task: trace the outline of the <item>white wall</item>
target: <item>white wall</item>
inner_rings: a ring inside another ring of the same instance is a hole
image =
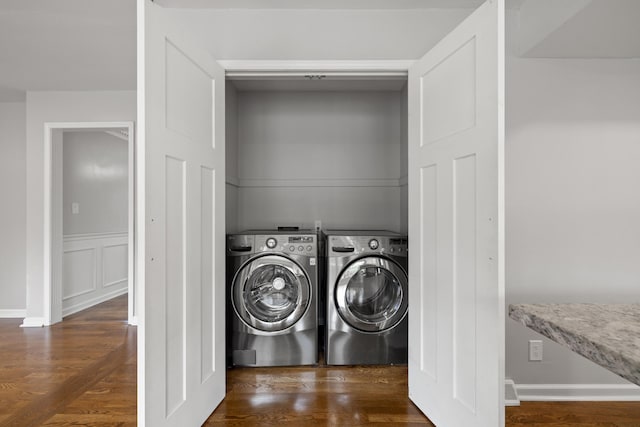
[[[26,305],[25,270],[25,250],[26,224],[25,189],[26,185],[25,162],[25,131],[26,109],[25,103],[0,103],[0,198],[3,206],[0,211],[0,317],[24,317]]]
[[[86,131],[64,131],[63,144],[63,235],[105,233],[127,233],[128,225],[128,141],[116,137],[100,130],[90,130]],[[72,203],[78,203],[79,210],[77,214],[72,213]]]
[[[86,91],[84,92],[27,92],[26,105],[27,116],[26,123],[26,172],[27,176],[26,189],[26,199],[27,253],[26,260],[27,282],[27,322],[37,324],[46,313],[43,304],[44,286],[43,268],[44,226],[44,178],[43,174],[44,154],[44,123],[49,122],[129,121],[134,121],[136,116],[136,91]]]
[[[401,230],[401,157],[402,148],[401,91],[363,92],[239,91],[238,96],[238,225],[242,229],[291,225],[313,228],[315,220],[321,220],[324,228],[365,228]]]
[[[507,65],[506,224],[506,263],[507,303],[576,302],[626,303],[640,301],[640,119],[640,60],[561,60],[509,58]],[[544,362],[527,362],[527,341],[541,336],[507,319],[506,376],[525,384],[624,383],[622,379],[549,340],[544,339]]]
[[[128,289],[127,253],[128,241],[128,141],[101,130],[70,130],[61,132],[63,136],[60,145],[54,145],[54,176],[59,168],[62,179],[62,200],[54,201],[61,204],[59,210],[62,216],[64,238],[60,263],[62,282],[62,316],[66,316],[126,293]],[[78,203],[78,212],[73,213],[72,203]],[[55,156],[60,150],[58,162]]]
[[[424,9],[386,10],[272,9],[176,9],[175,14],[185,20],[188,28],[203,40],[216,59],[283,60],[291,59],[328,60],[416,59],[420,57],[440,40],[446,34],[471,13],[473,9]]]

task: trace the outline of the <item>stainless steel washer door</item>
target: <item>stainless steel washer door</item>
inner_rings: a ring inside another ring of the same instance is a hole
[[[292,326],[304,315],[310,302],[310,282],[304,271],[295,261],[280,255],[265,255],[250,261],[241,268],[234,279],[232,293],[232,301],[235,311],[246,324],[254,328],[269,332],[281,331]]]
[[[338,311],[345,322],[354,328],[367,332],[380,332],[392,328],[403,319],[407,311],[407,300],[408,290],[406,274],[402,268],[394,262],[385,258],[374,256],[369,256],[356,260],[347,266],[341,273],[337,281],[335,292],[335,300]]]

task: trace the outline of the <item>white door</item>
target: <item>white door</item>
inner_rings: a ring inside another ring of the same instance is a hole
[[[503,232],[504,66],[504,0],[488,0],[411,68],[409,74],[409,225],[410,244],[409,273],[409,395],[418,407],[439,427],[495,427],[504,425],[504,253]]]
[[[138,163],[140,178],[144,184],[140,186],[140,257],[144,262],[140,286],[140,314],[138,370],[139,376],[138,416],[140,426],[200,426],[223,398],[225,393],[225,291],[224,184],[225,180],[224,125],[224,72],[203,48],[188,37],[188,32],[177,23],[170,9],[165,9],[147,0],[139,0],[138,5],[138,96],[140,131],[140,154],[144,160]]]

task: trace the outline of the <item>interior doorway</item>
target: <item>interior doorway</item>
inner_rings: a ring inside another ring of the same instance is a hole
[[[136,326],[135,258],[134,218],[135,206],[134,169],[135,157],[134,128],[132,122],[88,122],[84,123],[45,123],[45,175],[48,179],[45,206],[45,248],[46,254],[45,279],[45,315],[51,325],[66,316],[121,295],[128,294],[127,322]]]

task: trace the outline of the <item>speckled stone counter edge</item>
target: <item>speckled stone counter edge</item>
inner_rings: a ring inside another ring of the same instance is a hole
[[[615,349],[610,347],[607,343],[595,342],[574,330],[568,330],[548,319],[541,317],[536,312],[551,306],[558,307],[563,306],[560,304],[511,304],[509,308],[509,317],[552,340],[567,347],[575,352],[635,384],[640,385],[640,359],[631,359]],[[567,306],[576,306],[572,304]]]

